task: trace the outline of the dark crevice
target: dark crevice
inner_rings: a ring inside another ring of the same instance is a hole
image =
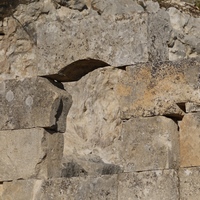
[[[115,67],[118,69],[126,71],[127,65],[125,66]]]
[[[109,64],[103,61],[97,59],[88,58],[79,60],[73,62],[60,70],[55,74],[41,76],[54,80],[55,80],[59,82],[68,82],[77,81],[79,80],[84,76],[94,70],[98,68],[107,67],[105,66],[110,66]]]
[[[182,103],[177,103],[177,105],[182,111],[186,112],[186,109],[185,102],[180,102]]]

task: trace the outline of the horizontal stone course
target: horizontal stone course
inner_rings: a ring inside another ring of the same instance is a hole
[[[28,128],[34,128],[39,127],[48,128],[60,132],[64,132],[66,128],[66,118],[67,114],[72,102],[71,97],[66,91],[57,87],[51,82],[44,78],[26,78],[22,80],[7,80],[0,82],[0,100],[1,104],[0,109],[0,130],[13,130]]]
[[[94,200],[135,200],[139,199],[144,200],[148,199],[153,200],[161,199],[166,200],[178,200],[179,196],[178,189],[178,180],[176,172],[173,170],[153,170],[155,171],[150,171],[130,173],[124,173],[112,175],[96,176],[79,177],[69,178],[61,178],[45,180],[38,180],[34,179],[26,180],[21,180],[10,182],[4,182],[3,187],[3,191],[2,198],[7,200],[8,196],[11,200],[15,200],[14,199],[17,194],[20,200],[25,200],[29,199],[36,200],[40,199],[45,200],[85,200],[89,199]]]
[[[1,154],[0,159],[0,182],[14,180],[19,179],[38,178],[42,178],[59,177],[61,172],[60,173],[61,165],[61,161],[63,153],[63,146],[64,141],[62,133],[55,133],[47,131],[41,128],[32,129],[10,130],[0,131],[0,150]]]

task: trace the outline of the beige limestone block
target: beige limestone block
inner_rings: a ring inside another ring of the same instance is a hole
[[[200,175],[200,168],[198,167],[193,167],[191,168],[180,168],[179,172],[180,186],[180,199],[183,200],[199,200],[200,194],[200,181],[199,183]]]
[[[183,120],[181,121],[179,127],[180,125],[180,166],[183,167],[200,166],[200,147],[199,149],[200,141],[200,129],[199,125],[200,121],[200,112],[196,112],[198,113],[190,113],[184,116]]]
[[[1,154],[0,159],[0,182],[18,179],[36,178],[40,178],[59,177],[61,174],[61,161],[63,153],[63,133],[56,133],[47,131],[41,128],[37,128],[35,129],[30,129],[12,130],[0,131],[0,150]]]
[[[61,132],[64,132],[66,128],[66,118],[67,114],[72,102],[71,97],[66,91],[60,88],[55,86],[53,82],[51,82],[45,78],[26,78],[22,80],[17,80],[15,79],[11,80],[7,80],[0,82],[0,100],[1,104],[0,109],[0,130],[7,130],[29,128],[42,127],[47,128]]]
[[[133,115],[135,117],[140,116],[147,116],[164,115],[176,118],[180,120],[185,113],[185,103],[189,102],[200,103],[199,96],[200,95],[199,90],[200,85],[199,84],[200,62],[194,59],[185,60],[173,62],[151,63],[147,63],[130,66],[126,67],[126,72],[122,73],[121,74],[119,81],[115,88],[115,95],[118,97],[121,111],[121,117],[126,119]]]
[[[176,124],[173,120],[160,116],[156,117],[146,118],[134,118],[122,123],[122,131],[118,140],[115,145],[115,153],[118,154],[119,159],[118,164],[124,167],[124,172],[137,171],[151,170],[160,169],[164,169],[177,168],[179,164],[179,145],[178,128]]]
[[[134,173],[124,173],[120,174],[118,179],[119,183],[118,188],[118,199],[121,200],[148,200],[177,200],[179,199],[178,186],[178,182],[177,173],[173,170],[157,170],[155,171],[150,171]]]
[[[199,62],[191,59],[174,62],[148,63],[143,63],[120,68],[110,67],[106,67],[98,69],[86,75],[76,82],[64,83],[66,88],[72,96],[73,100],[73,104],[69,112],[67,119],[67,130],[65,136],[65,146],[64,155],[68,160],[71,155],[72,159],[76,154],[76,158],[81,156],[86,160],[92,156],[99,156],[103,163],[121,165],[121,161],[119,157],[119,151],[123,150],[118,143],[122,142],[121,135],[123,122],[131,118],[159,116],[163,115],[180,121],[185,114],[187,102],[193,102],[200,103],[199,92],[199,77],[200,69]],[[166,131],[170,128],[169,138],[175,129],[175,122],[166,119],[162,121],[164,125],[166,120]],[[156,138],[153,141],[161,147],[162,142],[158,143],[159,139],[156,134],[151,136]],[[168,164],[163,162],[160,166],[175,166],[171,160]],[[133,136],[127,136],[126,141]],[[130,131],[130,133],[134,132],[134,127]],[[175,147],[172,141],[172,149]],[[156,126],[161,127],[158,122]],[[167,144],[167,139],[163,140]],[[164,151],[166,156],[168,151]],[[166,150],[167,146],[162,147]],[[155,165],[151,163],[154,169]],[[157,154],[161,155],[162,151]],[[149,118],[145,120],[151,121]],[[160,133],[159,127],[157,130]]]
[[[3,185],[3,193],[2,198],[12,200],[16,199],[16,197],[21,200],[25,200],[29,199],[34,200],[82,200],[90,199],[95,200],[103,200],[107,199],[112,200],[117,200],[117,187],[118,183],[117,178],[117,174],[112,176],[92,177],[76,177],[68,179],[64,179],[60,178],[61,179],[37,180],[22,180],[5,183]]]

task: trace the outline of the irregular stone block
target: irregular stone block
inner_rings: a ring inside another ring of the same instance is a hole
[[[179,172],[180,186],[180,199],[185,200],[199,200],[200,194],[200,181],[199,183],[200,175],[200,167],[194,167],[190,168],[180,168]]]
[[[2,198],[6,199],[10,196],[10,199],[16,199],[16,196],[21,197],[17,199],[23,200],[32,199],[32,200],[45,199],[43,200],[52,199],[61,200],[65,199],[69,200],[80,199],[92,199],[97,200],[95,199],[103,200],[107,199],[112,200],[117,200],[117,174],[112,176],[92,177],[81,178],[59,179],[52,179],[44,181],[38,180],[24,180],[9,182],[3,184],[3,193]]]
[[[190,101],[200,103],[199,96],[199,84],[200,62],[194,59],[185,60],[174,62],[152,63],[137,64],[139,65],[126,67],[126,72],[122,73],[123,78],[118,83],[115,88],[116,93],[115,95],[119,97],[119,103],[121,108],[122,118],[129,118],[132,116],[136,117],[139,116],[147,116],[164,115],[181,119],[185,113],[185,108],[184,103]]]
[[[59,19],[63,23],[59,23],[55,18],[55,14],[51,15],[51,13],[43,18],[38,18],[37,25],[37,34],[38,60],[38,74],[40,75],[55,74],[63,67],[70,64],[75,61],[88,58],[97,59],[103,61],[109,65],[118,66],[130,65],[136,62],[145,62],[155,60],[168,60],[168,50],[167,41],[169,41],[171,30],[168,13],[163,10],[160,10],[156,13],[149,14],[144,12],[140,12],[144,9],[131,0],[128,4],[132,3],[136,6],[141,8],[138,13],[133,10],[127,13],[128,5],[118,11],[120,12],[110,11],[116,8],[116,3],[103,1],[109,5],[103,7],[102,12],[109,10],[109,14],[99,15],[96,11],[92,10],[88,13],[82,12],[75,12],[63,7],[54,11]],[[123,0],[119,6],[125,5]],[[55,55],[55,48],[57,53]],[[162,31],[162,37],[160,34]],[[98,7],[99,2],[97,2]]]
[[[184,116],[183,120],[181,121],[179,125],[180,129],[180,165],[181,167],[200,166],[200,147],[199,149],[200,141],[199,133],[200,131],[199,127],[200,119],[200,112],[196,113],[190,113]]]
[[[200,104],[197,104],[193,102],[187,102],[185,105],[186,111],[187,113],[194,112],[199,112],[200,110]]]
[[[41,127],[52,129],[57,131],[64,132],[66,128],[66,118],[67,114],[72,102],[71,97],[66,91],[57,87],[51,82],[44,78],[27,78],[22,80],[7,80],[0,83],[0,100],[1,104],[0,111],[0,130],[19,129]]]
[[[63,153],[63,134],[57,133],[49,132],[41,128],[35,129],[29,129],[0,131],[0,150],[1,154],[0,159],[0,182],[4,181],[17,179],[38,178],[59,177],[61,174],[61,161]]]
[[[117,144],[123,141],[121,135],[123,122],[133,117],[149,117],[163,115],[180,121],[185,114],[187,102],[195,102],[200,104],[199,93],[199,85],[200,63],[196,60],[191,59],[174,62],[152,63],[144,63],[120,68],[108,67],[98,69],[86,75],[76,82],[63,83],[73,97],[73,104],[69,112],[67,119],[67,130],[65,136],[65,146],[64,154],[67,159],[74,156],[74,149],[77,153],[76,157],[80,156],[86,159],[93,155],[99,156],[104,163],[111,164],[121,165],[121,161],[118,154],[118,147],[121,151],[121,146]],[[175,128],[175,124],[171,121],[166,123]],[[159,166],[174,166],[170,160],[171,164],[161,165]],[[157,165],[149,165],[154,168]],[[155,133],[156,142],[158,138]],[[158,123],[156,126],[161,127]],[[167,131],[169,128],[165,126]],[[130,133],[135,129],[133,128]]]
[[[178,184],[178,180],[176,172],[173,170],[155,170],[157,171],[152,171],[133,173],[124,173],[120,174],[118,179],[119,183],[118,190],[118,199],[121,200],[128,200],[126,199],[135,200],[139,200],[137,199],[146,200],[155,200],[159,199],[166,200],[175,200],[179,199]]]

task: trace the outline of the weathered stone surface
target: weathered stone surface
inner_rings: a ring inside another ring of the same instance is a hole
[[[66,128],[66,118],[67,114],[72,102],[71,97],[66,91],[57,87],[51,82],[44,78],[28,78],[21,80],[8,80],[0,82],[0,100],[1,104],[0,111],[0,130],[17,129],[30,128],[39,127],[43,127],[51,129],[62,132],[64,132]]]
[[[188,102],[185,104],[185,108],[187,113],[194,112],[199,112],[200,110],[200,104],[197,104],[192,102]]]
[[[68,161],[63,161],[69,163],[75,158],[82,156],[84,160],[90,159],[99,160],[106,164],[113,164],[124,167],[123,161],[121,159],[118,152],[120,151],[124,152],[123,148],[127,145],[125,141],[123,144],[122,131],[122,126],[123,122],[132,117],[140,117],[165,115],[179,120],[185,115],[185,103],[191,101],[199,103],[199,80],[198,76],[200,68],[198,61],[189,60],[173,63],[169,62],[153,64],[152,63],[135,65],[122,68],[118,68],[108,67],[96,70],[76,82],[64,84],[73,97],[73,104],[69,112],[67,119],[67,130],[65,136],[65,147],[64,154]],[[162,122],[167,131],[170,126],[169,137],[173,136],[176,125],[168,119],[163,119]],[[164,155],[167,155],[167,139],[166,137],[162,143],[154,133],[155,140],[158,148],[164,148]],[[162,168],[173,166],[172,161],[165,163],[166,159],[159,167]],[[87,172],[90,171],[87,165],[80,161],[74,161],[81,165]],[[134,130],[130,130],[130,133],[126,141],[129,142],[129,138]],[[156,167],[155,163],[151,162],[149,166]],[[153,119],[143,119],[149,123]],[[177,146],[172,143],[172,151],[175,151],[173,145]],[[134,140],[134,134],[130,140]],[[138,145],[138,151],[142,147]],[[162,146],[165,140],[166,145]],[[155,127],[160,125],[155,123]],[[163,129],[163,134],[165,133],[165,129]],[[126,160],[129,159],[127,154]],[[159,130],[155,129],[159,134]],[[161,151],[157,154],[161,155]],[[151,155],[149,150],[149,156]]]
[[[158,199],[167,200],[175,200],[179,199],[178,186],[178,180],[176,172],[173,170],[168,170],[160,171],[162,170],[158,170],[156,171],[151,171],[135,173],[124,173],[120,174],[118,179],[119,183],[118,190],[118,199],[121,200],[139,200],[137,199],[146,200],[160,200]]]
[[[21,179],[34,178],[38,178],[59,177],[61,174],[61,161],[63,153],[63,134],[59,133],[48,132],[40,128],[35,129],[26,129],[7,131],[0,131],[0,150],[1,154],[0,159],[0,182],[10,180]]]
[[[119,101],[121,106],[122,118],[128,118],[131,116],[143,116],[164,115],[173,117],[180,118],[184,115],[185,111],[185,103],[191,101],[199,104],[199,82],[200,64],[198,60],[193,60],[185,60],[174,62],[154,63],[140,64],[135,66],[131,66],[126,68],[126,72],[120,74],[121,79],[116,86],[116,96],[120,96]]]
[[[200,166],[200,147],[199,149],[200,142],[200,138],[199,136],[200,132],[199,128],[200,118],[200,112],[192,114],[190,113],[184,116],[183,120],[181,121],[179,125],[180,127],[180,164],[182,167],[199,166]]]
[[[169,8],[168,13],[170,17],[170,21],[173,28],[172,36],[170,41],[169,42],[169,59],[172,60],[182,59],[184,58],[195,57],[200,56],[200,36],[199,32],[200,28],[200,17],[194,17],[189,13],[187,14],[176,8],[173,7]]]
[[[191,168],[180,168],[179,172],[180,186],[180,199],[183,200],[199,200],[200,192],[200,181],[199,183],[200,175],[200,168],[198,167],[193,167]]]
[[[6,183],[4,183],[3,188],[3,194],[1,198],[6,199],[10,198],[10,200],[14,200],[18,196],[20,200],[25,200],[29,199],[36,200],[40,199],[43,200],[79,200],[84,199],[82,200],[90,199],[97,200],[95,199],[103,200],[108,199],[113,200],[117,200],[117,174],[112,176],[92,177],[81,178],[59,179],[52,179],[44,181],[38,180],[23,180]]]
[[[178,127],[173,120],[163,117],[153,117],[151,118],[134,118],[122,123],[115,132],[109,134],[110,138],[106,138],[106,131],[105,136],[99,137],[95,134],[90,136],[86,135],[87,139],[85,142],[81,142],[82,136],[76,132],[71,133],[67,132],[65,139],[65,148],[64,159],[65,167],[68,173],[70,172],[69,167],[74,167],[74,175],[68,174],[63,176],[78,176],[81,170],[83,174],[103,174],[107,173],[109,174],[118,173],[122,171],[128,172],[133,171],[138,171],[158,169],[162,169],[177,168],[179,163],[179,152]],[[74,137],[76,141],[75,145],[71,142]],[[76,153],[73,154],[70,150],[76,149]]]

